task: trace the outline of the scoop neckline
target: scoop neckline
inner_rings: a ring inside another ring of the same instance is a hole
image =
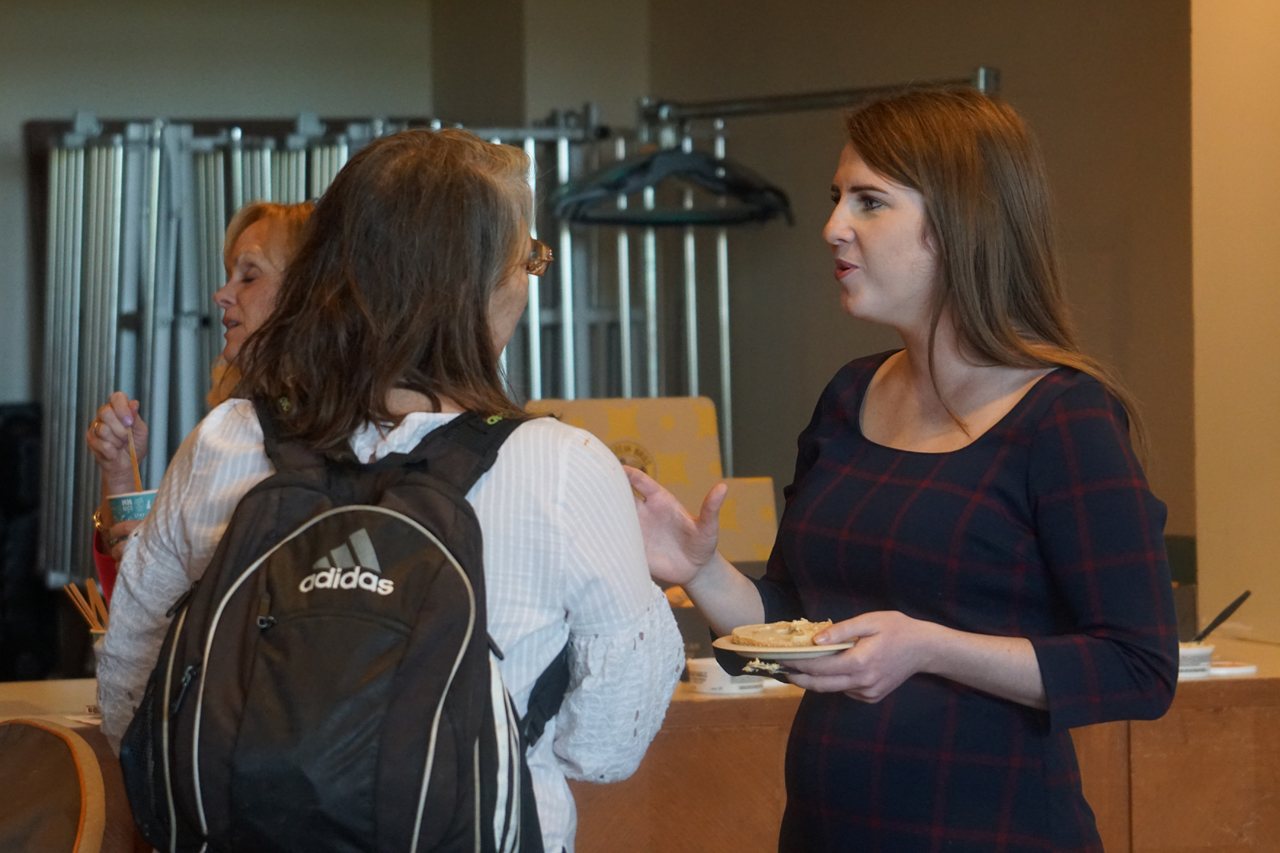
[[[1063,370],[1067,369],[1065,365],[1060,365],[1047,372],[1032,383],[1010,409],[995,423],[965,445],[951,450],[935,451],[924,451],[899,448],[877,442],[864,434],[861,420],[867,392],[875,376],[889,358],[903,350],[897,349],[883,353],[878,361],[861,382],[858,397],[857,406],[854,412],[854,423],[858,437],[871,447],[891,452],[926,457],[938,457],[958,453],[973,447],[991,435],[1003,432],[1008,422],[1018,416],[1035,388],[1043,381]]]

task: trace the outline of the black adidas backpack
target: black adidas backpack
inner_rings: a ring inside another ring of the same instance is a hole
[[[426,853],[430,851],[542,851],[542,842],[524,750],[558,708],[569,679],[565,651],[539,680],[526,721],[520,721],[497,669],[499,651],[488,635],[480,527],[465,493],[494,462],[500,445],[519,423],[467,413],[430,432],[410,454],[393,454],[370,465],[321,456],[294,442],[277,441],[268,406],[257,405],[267,452],[277,471],[241,499],[205,575],[171,610],[172,622],[142,701],[122,743],[121,760],[133,814],[145,838],[160,851]]]

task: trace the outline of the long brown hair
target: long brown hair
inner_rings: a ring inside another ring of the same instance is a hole
[[[488,143],[465,130],[410,130],[372,141],[348,161],[317,204],[302,247],[287,270],[275,312],[246,344],[241,356],[243,376],[236,395],[279,401],[281,433],[320,450],[337,450],[365,423],[393,424],[400,420],[388,410],[387,395],[397,387],[424,394],[438,410],[444,397],[466,410],[520,418],[524,413],[508,396],[492,342],[488,310],[491,295],[512,273],[527,247],[532,198],[526,179],[528,159],[518,148]]]
[[[937,328],[944,313],[951,312],[962,352],[981,361],[1023,368],[1068,366],[1093,376],[1124,405],[1140,447],[1145,444],[1143,425],[1133,398],[1111,372],[1081,351],[1064,296],[1046,173],[1039,147],[1010,105],[971,89],[914,90],[870,101],[848,113],[845,124],[850,145],[871,169],[922,194],[927,224],[937,247],[939,271],[929,339],[929,367],[932,376]]]

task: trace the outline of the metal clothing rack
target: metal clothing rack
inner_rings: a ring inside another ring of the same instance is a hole
[[[44,292],[41,565],[50,587],[92,574],[90,516],[100,498],[96,466],[84,445],[83,432],[111,390],[139,398],[151,429],[151,450],[145,464],[144,486],[157,486],[176,447],[204,414],[210,367],[222,347],[220,316],[211,299],[223,282],[222,242],[229,215],[250,200],[297,202],[320,195],[352,153],[372,139],[410,127],[443,127],[438,119],[387,118],[266,120],[109,121],[82,112],[72,121],[32,121],[25,128],[33,198],[46,199],[31,215],[35,242],[45,248],[33,265]],[[746,115],[841,107],[889,89],[879,88],[699,103],[641,99],[635,130],[604,127],[594,107],[553,112],[545,122],[528,127],[470,129],[490,141],[520,146],[531,159],[529,181],[540,204],[530,228],[557,252],[552,276],[530,280],[529,307],[502,359],[512,391],[519,399],[696,395],[710,388],[717,392],[725,473],[732,476],[732,417],[727,228],[603,228],[559,222],[544,201],[552,189],[644,148],[708,146],[718,159],[726,155],[726,120]],[[715,271],[715,356],[703,353],[708,334],[699,328],[699,298],[708,265]],[[696,190],[658,187],[616,201],[620,208],[639,204],[651,210],[664,193],[693,208]],[[996,75],[984,67],[973,77],[914,85],[970,85],[992,92]]]

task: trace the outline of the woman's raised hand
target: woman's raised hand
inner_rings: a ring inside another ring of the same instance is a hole
[[[700,570],[715,558],[718,539],[719,512],[729,488],[722,483],[713,487],[705,498],[698,517],[691,516],[671,493],[642,471],[624,465],[624,469],[632,487],[638,495],[636,503],[650,571],[654,579],[673,584],[686,584],[696,576]]]
[[[136,490],[129,452],[128,434],[132,431],[135,449],[139,460],[145,457],[148,447],[148,427],[139,415],[139,403],[135,400],[131,401],[120,391],[111,394],[107,403],[98,410],[97,416],[86,433],[86,442],[101,471],[104,495],[128,493]]]

